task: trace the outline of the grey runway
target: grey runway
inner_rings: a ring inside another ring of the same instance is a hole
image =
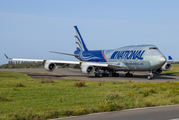
[[[131,109],[127,110],[117,111],[102,113],[91,114],[71,117],[66,118],[62,118],[52,119],[50,120],[179,120],[179,105],[175,105],[177,106],[167,106],[155,107],[145,108]]]
[[[177,75],[167,74],[155,75],[153,80],[149,80],[147,79],[148,73],[146,72],[134,72],[134,76],[132,77],[125,77],[125,73],[123,72],[119,72],[119,77],[96,77],[93,75],[88,75],[81,73],[82,72],[78,69],[64,68],[59,68],[52,72],[49,72],[42,68],[38,68],[34,69],[0,69],[0,72],[15,72],[24,73],[35,79],[41,79],[45,78],[52,79],[61,80],[65,79],[68,80],[72,80],[97,81],[101,82],[104,81],[128,81],[130,80],[134,82],[163,82],[172,81],[179,82],[179,76]]]

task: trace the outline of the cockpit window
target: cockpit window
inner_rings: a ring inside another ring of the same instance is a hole
[[[150,49],[154,50],[158,50],[158,48],[156,47],[150,47],[149,50],[152,50]]]

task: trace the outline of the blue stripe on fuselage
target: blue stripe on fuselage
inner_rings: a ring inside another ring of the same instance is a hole
[[[74,54],[78,54],[79,56],[77,57],[75,57],[81,61],[99,62],[106,62],[106,61],[102,53],[102,50],[99,50],[95,51],[75,51]],[[127,60],[132,59],[130,60],[135,59],[143,60],[143,57],[142,57],[145,52],[145,50],[125,50],[123,51],[114,51],[111,56],[110,59],[129,59]]]
[[[102,54],[102,50],[98,50],[96,51],[75,51],[74,54],[78,54],[80,56],[75,58],[79,59],[80,61],[84,61],[97,62],[106,62],[106,61]]]

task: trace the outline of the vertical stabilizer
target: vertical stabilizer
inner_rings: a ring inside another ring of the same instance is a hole
[[[74,26],[75,42],[76,42],[76,51],[88,51],[88,50],[83,40],[81,35],[80,34],[79,30],[78,30],[77,26]]]
[[[173,58],[170,56],[168,56],[168,60],[166,61],[170,62],[168,61],[173,62]]]

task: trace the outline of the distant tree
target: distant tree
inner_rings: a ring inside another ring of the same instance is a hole
[[[8,68],[12,69],[13,68],[43,68],[43,66],[44,66],[42,62],[22,62],[18,61],[12,62],[14,61],[8,61],[8,64],[1,65],[0,68]]]

